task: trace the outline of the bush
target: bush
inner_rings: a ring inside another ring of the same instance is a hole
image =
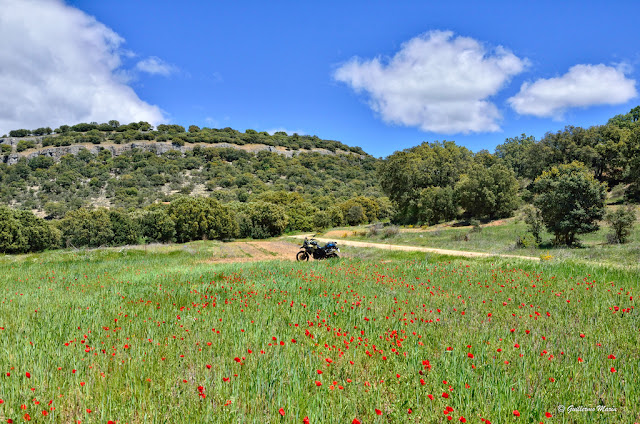
[[[20,152],[24,151],[31,148],[35,148],[36,144],[33,140],[20,140],[17,145],[17,151]]]
[[[471,219],[470,221],[470,225],[472,226],[471,232],[474,233],[480,233],[482,230],[481,224],[479,220],[475,219]]]
[[[384,239],[394,237],[399,234],[399,227],[394,225],[392,225],[384,228],[382,233]]]
[[[525,234],[527,235],[517,237],[515,245],[516,245],[516,248],[533,248],[538,247],[538,243],[534,235],[532,234]]]
[[[607,213],[604,220],[610,225],[612,232],[607,235],[607,241],[611,244],[621,244],[626,243],[631,232],[636,219],[636,214],[634,209],[631,205],[625,208],[620,208],[615,211]]]

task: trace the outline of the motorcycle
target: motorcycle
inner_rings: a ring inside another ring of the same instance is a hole
[[[309,239],[305,237],[303,244],[300,248],[301,249],[296,256],[297,261],[308,261],[310,256],[317,260],[334,258],[338,258],[337,252],[340,252],[336,242],[329,242],[324,246],[319,246],[317,240],[314,238]]]

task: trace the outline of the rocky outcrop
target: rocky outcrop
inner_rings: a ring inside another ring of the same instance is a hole
[[[33,139],[37,143],[41,142],[41,137],[26,137],[24,138],[8,138],[0,139],[0,143],[12,145],[14,152],[0,157],[0,161],[11,165],[16,163],[22,157],[29,159],[42,155],[50,157],[57,161],[63,156],[70,154],[75,155],[84,149],[93,154],[97,154],[102,150],[108,150],[114,157],[133,149],[138,149],[160,155],[169,151],[174,150],[184,153],[198,146],[202,148],[232,148],[255,153],[262,151],[267,151],[291,157],[299,153],[315,152],[321,154],[358,154],[340,150],[334,152],[320,148],[291,150],[281,146],[270,146],[262,144],[252,144],[240,145],[229,143],[218,143],[214,144],[204,143],[190,143],[183,146],[177,146],[169,142],[141,141],[124,144],[104,143],[96,145],[88,143],[57,147],[46,147],[26,150],[16,154],[15,147],[20,139]]]

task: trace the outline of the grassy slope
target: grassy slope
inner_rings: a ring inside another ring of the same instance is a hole
[[[334,262],[276,262],[212,265],[202,262],[220,249],[215,241],[145,249],[116,249],[49,253],[0,258],[2,305],[0,312],[0,380],[0,415],[18,421],[27,413],[39,422],[268,422],[300,422],[307,415],[312,423],[346,423],[357,417],[364,423],[403,422],[445,422],[443,410],[450,405],[452,420],[510,422],[632,422],[640,415],[638,321],[630,298],[637,287],[637,274],[628,270],[566,262],[533,264],[514,260],[462,260],[425,254],[348,249],[353,259]],[[601,404],[617,408],[617,412],[557,415],[557,404],[593,406]],[[198,394],[198,386],[203,386],[204,400]]]

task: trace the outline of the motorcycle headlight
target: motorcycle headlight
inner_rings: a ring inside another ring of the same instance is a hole
[[[337,248],[337,251],[340,252],[340,250],[341,249]]]

